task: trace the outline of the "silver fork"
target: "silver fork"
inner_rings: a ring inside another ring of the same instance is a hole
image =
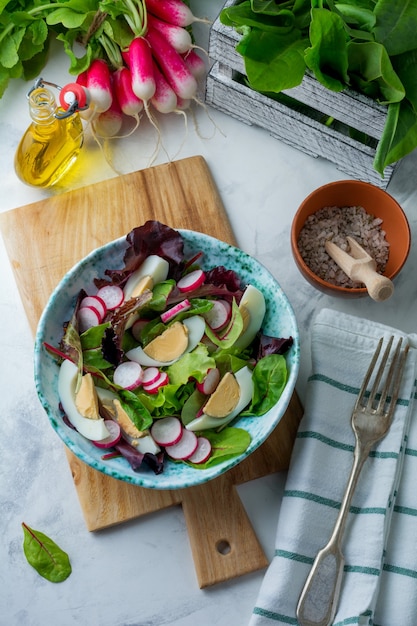
[[[351,501],[363,466],[373,445],[385,436],[392,422],[407,354],[408,346],[401,350],[402,338],[398,339],[389,368],[387,365],[394,338],[390,337],[375,374],[369,397],[366,390],[374,372],[382,348],[383,337],[379,342],[361,387],[352,413],[351,422],[355,437],[354,461],[338,516],[329,543],[318,552],[299,599],[296,614],[300,626],[328,626],[332,623],[336,610],[340,593],[344,566],[344,558],[341,546]],[[379,395],[378,390],[385,370],[387,370],[385,382]]]

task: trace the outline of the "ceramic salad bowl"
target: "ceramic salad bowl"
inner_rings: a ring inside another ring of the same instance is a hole
[[[244,284],[252,284],[263,293],[266,303],[266,312],[262,328],[265,334],[275,337],[293,337],[293,345],[285,355],[288,371],[287,383],[277,403],[264,415],[256,417],[237,417],[231,424],[249,431],[251,441],[244,453],[207,468],[199,469],[186,464],[166,460],[162,474],[156,474],[144,464],[135,472],[123,457],[103,460],[103,451],[68,425],[63,418],[58,393],[58,379],[59,367],[55,359],[45,348],[45,343],[58,347],[62,336],[63,324],[70,319],[81,288],[89,292],[95,288],[93,279],[105,276],[105,270],[121,268],[128,244],[125,236],[95,250],[74,266],[64,277],[52,294],[41,317],[36,334],[34,360],[36,389],[41,402],[56,433],[75,456],[93,468],[114,478],[147,488],[156,489],[176,489],[199,485],[219,476],[245,459],[265,441],[284,415],[293,393],[299,369],[299,335],[295,317],[291,306],[280,286],[268,270],[257,261],[239,249],[204,234],[186,230],[178,230],[184,241],[185,258],[191,258],[201,251],[203,255],[200,264],[204,271],[220,265],[237,272]]]

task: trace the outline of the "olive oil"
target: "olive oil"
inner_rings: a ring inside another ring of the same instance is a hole
[[[83,129],[81,120],[78,112],[67,115],[60,109],[58,109],[53,94],[44,87],[37,87],[29,95],[29,110],[32,122],[21,139],[15,155],[15,170],[18,177],[26,184],[41,187],[49,187],[57,183],[71,167],[75,162],[82,146],[83,140]]]

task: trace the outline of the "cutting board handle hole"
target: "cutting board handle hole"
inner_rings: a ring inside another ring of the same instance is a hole
[[[231,551],[231,547],[230,543],[226,540],[219,540],[216,545],[216,549],[218,553],[224,556],[228,555]]]

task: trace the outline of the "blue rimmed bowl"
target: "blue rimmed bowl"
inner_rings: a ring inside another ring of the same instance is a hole
[[[53,292],[42,314],[36,334],[34,360],[35,382],[39,398],[56,433],[75,456],[93,468],[114,478],[146,488],[157,489],[178,489],[201,484],[219,476],[245,459],[261,445],[275,428],[285,413],[293,393],[299,369],[299,335],[296,320],[290,303],[276,280],[264,266],[241,250],[202,233],[186,230],[178,230],[184,240],[184,252],[190,258],[202,250],[203,254],[201,265],[206,270],[218,265],[223,265],[227,268],[236,271],[244,283],[250,283],[262,291],[266,301],[266,313],[262,330],[270,336],[283,337],[293,337],[294,343],[287,354],[288,376],[287,384],[278,402],[271,410],[261,417],[242,417],[235,420],[233,425],[246,429],[251,437],[251,443],[243,454],[207,469],[196,469],[183,464],[166,461],[163,473],[156,476],[145,464],[136,473],[124,458],[102,460],[103,451],[66,425],[59,408],[58,381],[59,366],[44,347],[44,342],[58,346],[61,339],[63,323],[71,317],[80,288],[93,293],[95,278],[104,276],[105,270],[123,267],[123,257],[128,244],[124,236],[92,252],[72,268],[65,276]]]

